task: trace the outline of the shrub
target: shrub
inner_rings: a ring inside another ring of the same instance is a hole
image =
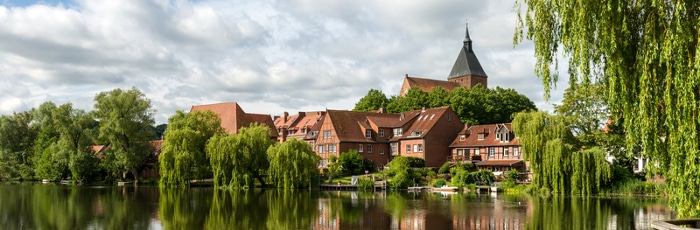
[[[358,180],[358,190],[363,191],[372,191],[374,188],[374,181],[373,181],[369,178],[362,178]]]
[[[451,164],[450,162],[446,162],[439,168],[438,173],[439,174],[443,174],[448,173],[450,172],[450,168]]]
[[[440,179],[436,179],[432,181],[432,185],[435,187],[441,187],[446,185],[447,183],[445,179],[439,178]]]
[[[413,180],[409,175],[407,172],[399,172],[393,177],[391,181],[389,181],[389,185],[390,189],[394,190],[398,190],[405,189],[413,185]]]

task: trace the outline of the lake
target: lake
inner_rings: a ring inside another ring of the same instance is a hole
[[[162,189],[153,186],[98,187],[23,183],[25,184],[0,185],[0,218],[2,229],[227,229],[566,229],[649,229],[651,220],[674,218],[674,213],[668,208],[667,199],[650,197],[618,198],[588,197],[539,197],[465,193],[461,194],[390,192],[367,193],[326,191],[252,190],[221,191],[210,188]]]

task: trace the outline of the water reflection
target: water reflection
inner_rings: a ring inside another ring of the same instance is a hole
[[[648,228],[651,220],[673,218],[665,200],[652,198],[630,198],[530,197],[497,195],[422,193],[375,193],[272,190],[215,190],[210,188],[172,189],[160,189],[156,187],[89,187],[32,184],[0,185],[0,225],[5,229],[643,229]]]

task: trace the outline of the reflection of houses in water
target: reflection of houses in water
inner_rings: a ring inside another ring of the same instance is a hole
[[[357,198],[357,193],[337,192],[332,194],[333,198],[319,198],[318,203],[319,215],[312,225],[312,229],[396,229],[409,230],[432,229],[525,229],[524,225],[531,214],[533,204],[527,199],[519,199],[507,200],[486,196],[469,197],[458,195],[449,195],[443,200],[431,200],[427,202],[414,203],[412,199],[406,199],[406,210],[391,210],[389,203],[384,195],[376,193],[373,198]],[[475,199],[466,206],[463,199]],[[461,196],[455,204],[451,200],[455,196]],[[417,198],[423,201],[426,198]]]

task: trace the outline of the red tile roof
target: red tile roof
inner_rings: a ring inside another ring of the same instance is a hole
[[[432,91],[433,88],[437,87],[441,87],[447,90],[447,91],[451,91],[455,88],[460,87],[459,83],[453,82],[440,80],[421,78],[405,76],[405,80],[408,84],[409,88],[412,87],[417,87],[424,91],[428,92]]]
[[[518,139],[512,131],[511,124],[509,123],[502,123],[500,124],[495,124],[477,125],[465,127],[457,136],[450,146],[451,147],[469,147],[492,146],[509,146],[518,145]],[[496,138],[496,128],[500,126],[506,128],[509,134],[509,142],[502,142]],[[479,134],[483,134],[483,139],[481,140],[478,139]],[[461,140],[461,135],[465,135],[465,139]]]
[[[275,128],[274,124],[270,115],[264,114],[246,114],[236,102],[225,102],[227,103],[222,103],[192,106],[191,112],[208,110],[217,114],[221,120],[221,125],[228,134],[237,133],[240,128],[249,126],[255,122],[268,125],[272,131],[270,135],[275,138],[278,134],[274,132]]]
[[[403,136],[395,136],[391,139],[395,141],[398,140],[403,139],[420,138],[426,136],[435,126],[439,119],[447,113],[453,113],[448,106],[442,106],[444,107],[433,108],[422,110],[417,110],[409,112],[412,120],[412,124],[408,127],[403,130]],[[459,119],[456,115],[451,119]]]
[[[368,117],[372,115],[375,119],[379,118],[400,119],[401,114],[387,114],[371,112],[359,112],[340,110],[327,110],[326,118],[331,119],[332,124],[339,140],[349,142],[375,142],[371,139],[365,138],[365,134],[363,131],[362,127],[369,128]],[[385,127],[384,125],[379,127]]]

